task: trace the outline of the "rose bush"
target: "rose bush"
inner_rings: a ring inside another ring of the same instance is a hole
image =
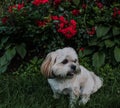
[[[120,6],[120,2],[115,2],[108,4],[104,1],[97,0],[92,2],[88,0],[87,1],[73,0],[20,0],[14,1],[12,3],[8,2],[3,4],[3,11],[1,12],[0,23],[0,72],[6,71],[7,67],[16,54],[19,54],[21,58],[24,58],[28,52],[28,48],[37,53],[43,53],[42,55],[52,50],[66,46],[70,46],[74,48],[78,51],[81,58],[83,57],[90,56],[93,60],[93,64],[97,69],[102,66],[105,62],[109,62],[113,64],[113,65],[117,65],[120,61]]]

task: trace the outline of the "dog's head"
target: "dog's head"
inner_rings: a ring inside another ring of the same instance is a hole
[[[44,61],[43,62],[41,67],[41,71],[43,74],[44,75],[49,78],[52,77],[70,77],[70,78],[74,76],[76,74],[80,72],[80,67],[78,62],[78,58],[76,53],[74,49],[69,47],[65,47],[67,48],[59,49],[48,54]]]

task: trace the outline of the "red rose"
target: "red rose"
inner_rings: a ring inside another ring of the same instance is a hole
[[[64,28],[65,24],[64,23],[60,23],[59,26],[60,28]]]
[[[84,48],[82,47],[81,46],[80,51],[84,51]]]
[[[77,24],[75,20],[70,20],[70,22],[68,22],[63,16],[57,17],[59,16],[52,16],[53,21],[54,20],[58,20],[58,23],[55,24],[57,24],[56,27],[57,31],[62,34],[67,38],[69,38],[67,39],[71,38],[76,35],[77,32],[76,27]]]
[[[69,39],[70,38],[71,38],[76,35],[77,32],[76,27],[75,25],[71,25],[70,23],[70,25],[64,28],[60,28],[59,27],[58,32],[62,33],[65,37]]]
[[[8,11],[8,12],[12,13],[13,11],[13,9],[17,9],[19,12],[24,6],[23,2],[22,4],[18,4],[11,6],[9,6]]]
[[[70,25],[72,25],[75,29],[77,24],[75,20],[70,20]]]
[[[7,20],[8,22],[8,17],[5,17],[1,19],[2,23],[5,24],[6,24]]]
[[[103,4],[101,2],[97,2],[96,4],[98,8],[102,9],[103,8]]]
[[[35,0],[31,3],[34,4],[36,6],[38,6],[42,4],[48,3],[50,1],[46,0]]]
[[[14,8],[15,10],[17,8],[15,4],[14,6],[9,6],[8,11],[8,12],[12,13]]]
[[[51,16],[51,19],[54,20],[58,20],[59,19],[58,16]]]
[[[118,10],[117,9],[115,6],[113,9],[114,12]]]
[[[17,6],[18,10],[21,10],[24,6],[23,2],[22,4],[18,4]]]
[[[91,30],[87,30],[87,33],[91,36],[92,36],[96,33],[95,28],[96,27],[92,27]]]
[[[65,20],[66,19],[62,16],[60,16],[59,19],[59,21],[65,24],[69,23],[67,22],[69,21]]]
[[[61,0],[54,0],[53,3],[56,7],[57,6],[61,3]]]
[[[112,15],[114,18],[118,16],[116,15],[120,15],[120,10],[118,8],[114,7],[113,10],[113,14]]]
[[[67,38],[70,38],[76,35],[77,31],[76,29],[75,29],[71,26],[69,26],[68,29],[68,33],[66,35]]]
[[[80,14],[80,11],[76,9],[74,9],[73,11],[72,9],[72,13],[75,17],[76,16]]]
[[[82,4],[82,8],[85,9],[87,8],[87,5],[86,4]]]
[[[36,21],[37,26],[40,27],[44,27],[45,26],[47,22],[45,21],[38,21],[40,20]]]
[[[117,14],[120,15],[120,10],[119,11],[118,9]]]

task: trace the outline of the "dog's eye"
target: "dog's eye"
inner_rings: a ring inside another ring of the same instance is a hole
[[[72,62],[76,63],[77,61],[77,59],[76,59]]]
[[[68,62],[68,60],[66,59],[62,61],[63,64],[67,64]]]

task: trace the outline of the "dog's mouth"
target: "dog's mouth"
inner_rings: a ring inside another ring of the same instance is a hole
[[[72,77],[73,75],[74,77],[75,72],[73,70],[72,72],[68,72],[67,75],[68,76]]]
[[[78,71],[76,70],[74,71],[69,71],[67,74],[68,77],[72,77],[76,74],[80,74],[78,73],[82,71]]]

